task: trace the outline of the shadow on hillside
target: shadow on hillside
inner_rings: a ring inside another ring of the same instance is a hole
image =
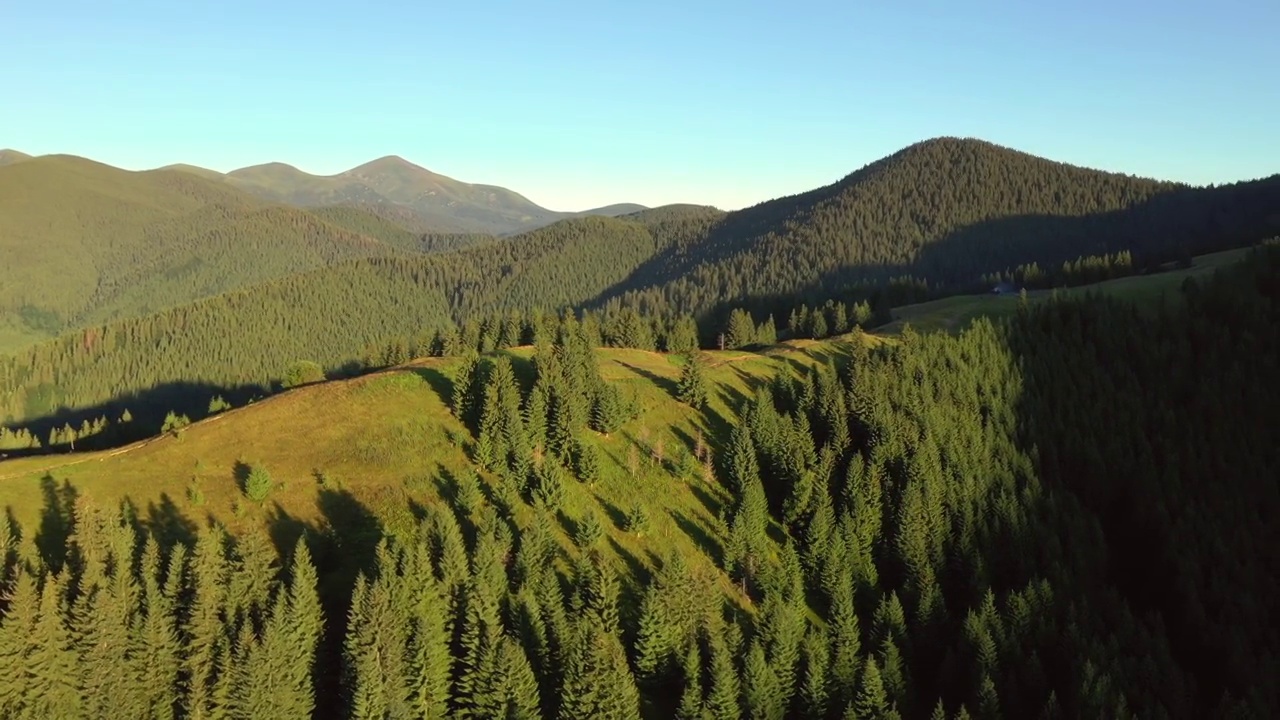
[[[803,303],[813,307],[832,297],[848,301],[868,300],[880,310],[881,325],[891,319],[884,314],[887,308],[953,295],[988,291],[980,276],[1035,262],[1047,270],[1084,256],[1129,251],[1138,268],[1153,268],[1178,257],[1246,246],[1280,233],[1280,217],[1275,210],[1280,199],[1280,175],[1257,181],[1205,188],[1173,188],[1122,209],[1075,216],[1024,213],[981,221],[959,228],[922,246],[910,262],[850,264],[823,272],[807,284],[777,293],[756,293],[724,300],[697,314],[703,347],[712,347],[732,308],[749,308],[758,322],[771,313],[781,330],[791,311]],[[596,309],[625,294],[663,286],[675,278],[698,279],[694,270],[753,253],[785,253],[765,238],[786,224],[806,222],[819,203],[837,196],[844,187],[871,172],[873,165],[833,185],[732,213],[714,225],[706,238],[693,245],[674,243],[661,250],[622,280],[582,304]],[[928,286],[885,288],[895,278],[929,278]]]
[[[670,378],[662,376],[644,368],[618,360],[618,364],[649,380],[657,387],[667,394],[673,399],[678,400],[679,396],[678,382]]]
[[[67,541],[73,532],[75,505],[80,493],[65,479],[60,486],[52,475],[46,474],[40,480],[41,493],[43,498],[43,505],[39,526],[33,538],[38,553],[45,566],[52,572],[60,572],[67,561]]]
[[[680,529],[706,554],[713,559],[717,566],[723,566],[723,549],[712,533],[702,524],[677,510],[668,510],[670,515]]]
[[[451,407],[454,390],[453,380],[435,367],[414,367],[410,370],[417,375],[429,385],[446,407]]]
[[[13,457],[109,449],[158,435],[169,412],[184,415],[193,422],[208,417],[210,401],[215,397],[221,397],[237,408],[272,394],[269,389],[258,385],[229,386],[190,382],[170,382],[143,391],[127,393],[102,403],[78,408],[60,407],[11,424],[15,428],[26,428],[41,441],[42,447],[38,449],[6,450],[5,455]],[[76,439],[73,444],[64,442],[50,447],[48,442],[53,431],[69,426],[78,431],[84,423],[92,423],[105,418],[108,424],[104,431]],[[133,418],[127,422],[120,422],[126,412]]]
[[[148,502],[145,514],[145,523],[139,523],[139,530],[144,528],[151,533],[161,547],[167,549],[179,544],[194,547],[198,529],[196,523],[186,516],[167,493],[161,493],[159,503]],[[135,511],[133,515],[137,517],[143,517]]]

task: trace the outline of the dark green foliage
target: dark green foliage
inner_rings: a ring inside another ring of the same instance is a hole
[[[710,382],[707,377],[708,361],[706,356],[700,352],[694,352],[687,356],[683,367],[678,385],[678,395],[680,400],[699,410],[704,408],[709,398],[710,392]]]
[[[650,524],[649,514],[643,503],[637,503],[630,508],[627,513],[625,519],[625,529],[630,532],[641,535],[648,531]]]
[[[903,333],[902,338],[758,385],[724,434],[709,426],[724,482],[723,564],[738,588],[709,564],[654,545],[669,528],[665,517],[653,536],[604,538],[606,526],[587,488],[565,488],[563,456],[583,475],[583,426],[606,385],[592,361],[586,322],[563,317],[534,360],[534,388],[525,399],[505,358],[485,357],[470,372],[457,407],[473,409],[477,435],[521,458],[535,508],[484,501],[476,475],[458,477],[447,508],[433,502],[389,531],[348,585],[327,564],[346,555],[352,536],[305,536],[286,558],[277,553],[278,536],[258,529],[231,538],[215,524],[198,529],[194,547],[146,537],[138,513],[102,513],[78,503],[54,540],[43,527],[35,542],[57,572],[14,551],[18,530],[0,513],[0,715],[7,717],[627,717],[788,717],[919,718],[950,717],[1269,717],[1276,714],[1277,626],[1275,596],[1279,448],[1280,252],[1271,247],[1221,275],[1188,282],[1174,303],[1145,314],[1122,302],[1094,297],[1029,306],[1001,325],[982,320],[958,335]],[[538,411],[558,444],[535,462],[532,447],[514,448]],[[648,579],[616,557],[633,544],[653,553]],[[557,519],[576,525],[574,548],[559,535]],[[625,530],[641,525],[624,505]],[[510,468],[483,481],[506,483]]]
[[[604,535],[604,528],[596,512],[589,510],[576,524],[574,539],[578,546],[585,549],[594,547]]]
[[[744,348],[757,342],[757,330],[754,322],[749,312],[740,308],[736,308],[729,315],[724,332],[724,349],[731,349]]]
[[[601,466],[600,451],[598,447],[588,442],[578,441],[575,446],[574,457],[574,466],[576,475],[579,480],[589,485],[593,484],[600,479]]]
[[[592,408],[591,417],[591,427],[598,432],[608,435],[615,431],[627,420],[629,415],[626,401],[622,396],[618,388],[612,385],[605,385],[596,394]]]

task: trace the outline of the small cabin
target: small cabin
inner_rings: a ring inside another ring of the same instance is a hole
[[[1008,282],[1002,282],[995,285],[992,289],[992,294],[999,295],[1008,295],[1015,294],[1016,292],[1014,285]]]

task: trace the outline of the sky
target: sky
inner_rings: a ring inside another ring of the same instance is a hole
[[[1081,0],[1074,2],[791,0],[652,0],[647,3],[479,0],[461,2],[290,0],[0,1],[0,145],[32,154],[71,153],[133,170],[184,162],[223,171],[275,160],[327,175],[391,153],[462,181],[503,185],[553,210],[578,210],[614,202],[691,202],[733,209],[824,185],[914,142],[937,136],[976,137],[1073,164],[1199,184],[1228,182],[1280,173],[1280,52],[1275,51],[1280,5],[1276,0]]]

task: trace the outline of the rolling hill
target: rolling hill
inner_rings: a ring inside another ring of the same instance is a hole
[[[248,285],[352,258],[415,252],[416,240],[382,220],[355,209],[326,218],[304,210],[270,204],[221,182],[175,171],[129,172],[73,156],[46,156],[0,167],[0,292],[0,349],[9,349],[69,329],[144,314]]]

